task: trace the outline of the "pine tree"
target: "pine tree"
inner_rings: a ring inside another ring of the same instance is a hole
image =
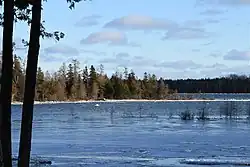
[[[111,81],[113,85],[114,91],[114,96],[112,96],[116,99],[120,99],[124,98],[124,93],[123,95],[124,89],[123,83],[124,84],[121,77],[117,71],[113,76],[112,74]]]
[[[149,94],[151,99],[156,99],[157,97],[157,90],[158,86],[157,79],[155,74],[151,75],[149,75],[148,79],[149,77],[149,86],[150,84],[149,90]]]
[[[137,98],[137,92],[138,94],[137,90],[138,90],[137,86],[137,82],[135,76],[135,74],[132,69],[131,71],[128,75],[128,86],[130,94],[132,98]]]
[[[128,69],[129,68],[125,67],[124,72],[124,76],[125,80],[128,80],[129,76]]]
[[[86,65],[85,68],[84,68],[82,76],[84,88],[86,91],[86,98],[89,98],[89,90],[88,92],[89,86],[89,77],[88,68]]]
[[[104,98],[105,84],[107,79],[108,79],[106,75],[104,73],[104,66],[101,64],[99,68],[100,70],[98,71],[100,71],[98,75],[97,73],[97,81],[99,90],[98,94],[98,98],[102,99]]]
[[[144,74],[143,80],[141,84],[142,93],[142,97],[145,99],[149,99],[150,97],[150,93],[149,88],[150,90],[148,75],[146,71]]]
[[[23,100],[24,88],[24,78],[25,78],[22,65],[21,64],[21,60],[19,56],[18,58],[15,54],[14,58],[13,71],[13,89],[12,96],[14,101],[21,101]]]
[[[114,95],[115,91],[112,83],[111,80],[107,80],[104,87],[105,88],[104,91],[104,97],[108,99],[113,99],[114,97]]]
[[[67,75],[67,68],[65,63],[63,63],[61,67],[59,69],[57,73],[56,79],[57,77],[57,83],[56,88],[57,86],[56,90],[57,89],[56,95],[58,100],[62,101],[67,99],[66,85]]]
[[[98,90],[97,79],[97,74],[95,69],[93,65],[92,64],[90,68],[89,79],[89,94],[91,99],[97,99],[98,95],[98,91],[100,90]]]
[[[78,96],[77,89],[78,91],[80,87],[80,83],[77,83],[78,79],[78,77],[80,70],[79,72],[80,67],[78,66],[80,66],[80,62],[78,60],[74,59],[72,61],[73,67],[74,79],[74,83],[71,89],[72,97],[72,98],[76,98]]]
[[[122,96],[121,94],[120,98],[125,99],[134,98],[131,94],[130,89],[127,83],[126,82],[122,84]]]
[[[68,69],[66,81],[66,88],[67,98],[70,99],[72,98],[72,89],[75,83],[74,78],[74,70],[72,64],[69,64]]]
[[[44,99],[44,74],[41,68],[39,67],[37,71],[37,77],[36,92],[36,100],[43,101]]]
[[[86,91],[84,83],[83,85],[83,81],[81,75],[82,74],[78,74],[77,82],[76,83],[76,87],[77,97],[75,97],[79,100],[87,99],[86,98]]]

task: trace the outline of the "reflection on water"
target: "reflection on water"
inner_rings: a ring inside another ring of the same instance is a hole
[[[250,155],[250,141],[246,139],[250,136],[250,126],[249,121],[246,117],[249,110],[247,107],[250,103],[246,103],[237,102],[240,109],[237,110],[238,114],[236,120],[220,119],[220,107],[223,102],[211,102],[207,104],[209,115],[212,119],[208,121],[198,121],[197,119],[189,121],[182,121],[177,115],[187,108],[196,114],[205,103],[191,102],[157,102],[151,103],[145,102],[141,103],[129,102],[127,103],[99,103],[98,108],[95,103],[77,104],[62,104],[36,105],[34,114],[33,131],[32,156],[34,158],[38,156],[44,159],[53,161],[51,166],[69,167],[86,166],[100,167],[107,166],[111,167],[124,166],[128,167],[137,166],[184,166],[192,162],[194,163],[188,166],[195,166],[204,165],[205,162],[213,162],[220,166],[228,166],[228,162],[242,164],[246,157]],[[18,147],[20,122],[21,116],[20,111],[20,106],[13,106],[13,149],[15,156],[18,152]]]

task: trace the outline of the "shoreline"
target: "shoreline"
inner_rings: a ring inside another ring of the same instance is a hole
[[[79,103],[77,104],[92,103],[112,103],[129,102],[217,102],[234,101],[249,101],[250,103],[250,99],[195,99],[171,100],[166,99],[160,100],[156,100],[138,99],[124,99],[116,100],[108,99],[104,101],[98,100],[91,100],[85,101],[87,100],[73,101],[36,101],[35,100],[34,105],[41,104],[74,104]],[[20,102],[12,102],[12,105],[21,105],[24,103]]]

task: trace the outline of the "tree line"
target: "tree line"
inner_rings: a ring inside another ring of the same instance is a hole
[[[36,80],[35,97],[35,101],[63,101],[86,100],[120,99],[174,99],[179,98],[176,92],[181,93],[250,93],[250,77],[245,76],[231,75],[224,77],[217,78],[193,79],[184,79],[174,80],[159,78],[156,77],[156,75],[145,72],[143,78],[140,79],[133,71],[125,68],[123,72],[116,72],[110,77],[108,77],[104,70],[104,66],[102,64],[97,67],[92,66],[81,69],[79,60],[73,60],[69,64],[63,63],[61,66],[56,72],[52,73],[45,71],[40,67],[38,67]],[[13,73],[12,96],[12,101],[23,101],[25,74],[25,66],[19,57],[14,56]]]
[[[189,79],[169,80],[164,80],[166,85],[168,85],[170,89],[174,89],[180,93],[250,93],[250,76],[232,74],[224,77],[213,78],[195,79]]]
[[[124,72],[116,72],[110,77],[108,77],[104,70],[104,66],[100,64],[97,68],[92,65],[90,67],[80,68],[80,62],[77,60],[73,60],[69,64],[63,63],[59,69],[54,73],[50,73],[47,71],[43,71],[41,67],[38,67],[37,74],[36,83],[35,100],[40,101],[54,101],[77,100],[118,99],[164,99],[173,94],[175,91],[170,90],[162,78],[157,79],[156,75],[147,73],[144,73],[144,79],[139,79],[132,70],[124,69]],[[24,65],[19,57],[15,56],[14,57],[13,74],[13,78],[12,101],[22,101],[23,99],[24,90],[25,70]]]

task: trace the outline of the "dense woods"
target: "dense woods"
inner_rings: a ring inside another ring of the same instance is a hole
[[[225,77],[209,79],[210,78],[202,79],[196,79],[176,80],[165,80],[165,83],[168,84],[168,85],[170,89],[174,89],[180,93],[250,93],[250,77],[243,75],[237,75],[233,74]]]
[[[173,93],[173,91],[169,90],[167,86],[162,78],[158,79],[154,74],[149,74],[145,73],[143,79],[139,79],[132,70],[125,69],[123,73],[115,72],[110,78],[105,74],[103,65],[96,67],[92,65],[83,69],[80,68],[80,64],[78,60],[74,60],[67,64],[64,62],[58,71],[54,73],[45,72],[39,67],[37,72],[37,76],[36,91],[35,100],[39,101],[56,100],[60,101],[69,100],[77,100],[100,99],[143,99],[162,99],[167,97]],[[13,90],[12,101],[23,101],[25,75],[24,66],[21,62],[20,58],[16,56],[14,57],[13,78]]]
[[[226,77],[211,79],[197,79],[175,80],[165,80],[162,78],[157,78],[157,76],[153,74],[145,73],[143,78],[139,79],[133,71],[125,68],[123,73],[119,72],[115,72],[110,78],[105,73],[103,64],[96,67],[92,65],[83,69],[80,68],[80,61],[74,60],[68,64],[63,63],[56,73],[50,73],[39,67],[37,73],[37,80],[35,100],[39,101],[58,100],[56,101],[75,100],[102,99],[166,99],[166,98],[170,99],[177,98],[176,93],[250,93],[250,78],[243,76],[231,75]],[[23,99],[25,75],[24,66],[20,58],[16,56],[14,57],[13,76],[13,86],[12,101],[22,101]]]

